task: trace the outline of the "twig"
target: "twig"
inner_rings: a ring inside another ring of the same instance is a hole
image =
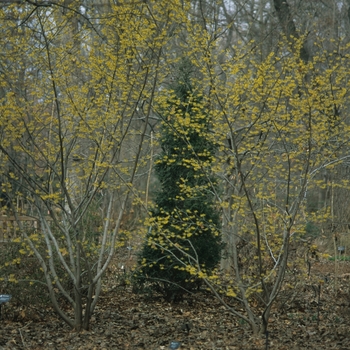
[[[319,284],[317,288],[317,326],[319,326],[320,320],[320,302],[321,288],[321,284]]]
[[[29,323],[22,327],[18,329],[19,332],[21,337],[22,343],[24,348],[26,348],[26,345],[22,334],[21,329],[25,328],[33,322],[31,320]]]
[[[26,347],[23,336],[22,337],[21,329],[19,329],[19,332],[21,337],[22,343],[24,348],[26,348]]]

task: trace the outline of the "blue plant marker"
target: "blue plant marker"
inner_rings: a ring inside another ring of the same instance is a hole
[[[12,297],[11,295],[5,294],[1,294],[0,297],[0,319],[1,317],[1,308],[2,304],[9,301]]]
[[[340,254],[344,254],[345,250],[345,246],[340,246],[339,245],[338,250]]]
[[[181,343],[176,341],[172,341],[170,344],[169,349],[175,350],[179,348],[180,348],[181,344]]]
[[[0,305],[4,303],[9,301],[12,297],[11,295],[3,294],[1,294],[0,297]]]

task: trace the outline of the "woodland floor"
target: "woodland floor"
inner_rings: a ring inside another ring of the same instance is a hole
[[[322,284],[319,304],[314,286],[307,281],[300,286],[298,292],[276,302],[276,307],[270,318],[268,348],[265,337],[253,338],[248,326],[233,317],[209,294],[203,292],[176,304],[170,304],[160,299],[149,299],[132,293],[129,287],[117,287],[109,278],[112,288],[103,294],[91,322],[91,330],[78,333],[72,331],[62,322],[58,320],[52,311],[40,309],[34,306],[24,309],[17,305],[14,297],[9,303],[4,304],[0,326],[0,349],[146,349],[150,350],[167,349],[172,341],[178,341],[182,343],[181,349],[278,349],[336,349],[341,350],[350,349],[350,296],[349,292],[350,262],[339,262],[336,292],[334,282],[334,262],[320,262],[312,266],[313,275],[322,279],[327,276],[326,282]]]

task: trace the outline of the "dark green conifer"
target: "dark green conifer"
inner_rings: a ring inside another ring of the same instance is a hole
[[[191,80],[191,65],[185,62],[180,67],[178,76],[173,87],[173,97],[168,103],[167,109],[162,116],[163,120],[160,143],[162,151],[156,163],[155,171],[160,183],[160,189],[156,196],[155,202],[150,221],[151,225],[139,259],[140,270],[136,276],[137,283],[159,292],[169,299],[174,299],[186,292],[198,287],[200,280],[198,272],[198,265],[203,272],[210,273],[218,264],[221,251],[221,239],[219,233],[220,216],[215,206],[214,192],[216,187],[216,182],[211,170],[216,148],[210,133],[210,116],[206,111],[201,97],[193,91]]]

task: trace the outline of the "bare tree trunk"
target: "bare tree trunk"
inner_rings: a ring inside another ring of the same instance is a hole
[[[293,50],[295,43],[300,37],[295,25],[291,11],[289,6],[287,0],[273,0],[274,6],[281,26],[286,36],[289,41]],[[309,61],[310,57],[310,54],[305,41],[300,50],[300,58],[305,62]]]

